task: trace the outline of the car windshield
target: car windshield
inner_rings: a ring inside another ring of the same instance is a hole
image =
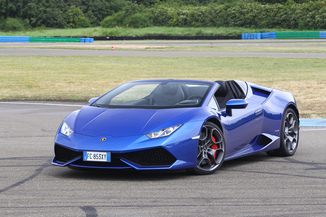
[[[199,107],[202,103],[212,85],[212,84],[203,82],[183,81],[139,81],[135,82],[130,82],[122,85],[116,88],[104,95],[93,103],[92,106],[115,108],[170,108],[193,107]]]

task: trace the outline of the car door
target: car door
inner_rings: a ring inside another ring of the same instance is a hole
[[[248,104],[246,108],[232,109],[232,115],[227,114],[225,110],[221,110],[221,121],[223,125],[224,129],[225,138],[227,146],[226,157],[233,155],[237,152],[241,152],[241,150],[246,148],[246,149],[251,147],[247,144],[252,144],[260,133],[262,125],[263,117],[263,112],[262,105],[256,102],[250,98],[246,99]]]

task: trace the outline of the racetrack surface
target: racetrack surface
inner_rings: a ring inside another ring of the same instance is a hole
[[[214,47],[258,47],[262,48],[271,47],[322,47],[326,47],[326,40],[320,39],[313,40],[217,40],[207,41],[203,40],[189,41],[171,41],[167,40],[159,41],[152,40],[138,41],[101,41],[94,43],[11,43],[0,43],[0,56],[140,56],[144,57],[148,56],[167,57],[254,57],[277,58],[326,58],[326,52],[314,53],[287,53],[259,52],[229,52],[195,51],[149,51],[151,50],[142,51],[130,50],[132,51],[120,50],[111,51],[111,45],[112,45],[127,49],[138,49],[136,48],[144,49],[148,47],[158,48],[163,47],[212,47],[212,43]],[[93,50],[97,48],[108,50]],[[69,48],[67,49],[59,49],[64,47]],[[68,49],[73,46],[75,49]],[[92,47],[88,51],[87,47]]]
[[[255,57],[278,58],[326,58],[326,53],[277,53],[255,52],[207,52],[185,51],[121,51],[99,50],[85,50],[63,49],[50,49],[28,48],[2,48],[0,51],[0,56],[140,56],[144,57],[148,56],[165,57]]]
[[[212,175],[204,176],[189,175],[182,171],[171,173],[145,173],[102,170],[92,171],[82,171],[52,166],[54,136],[63,118],[72,111],[81,108],[80,103],[26,103],[13,102],[9,103],[0,103],[0,143],[1,147],[0,158],[0,216],[89,216],[179,216],[326,216],[326,172],[325,144],[326,136],[326,128],[301,128],[298,152],[293,157],[269,157],[264,153],[231,161],[225,162],[220,171]]]

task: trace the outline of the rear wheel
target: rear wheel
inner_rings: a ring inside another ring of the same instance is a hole
[[[276,150],[268,152],[267,153],[268,155],[273,156],[293,156],[296,151],[298,146],[299,136],[299,120],[297,115],[293,109],[289,108],[284,112],[284,114],[282,120],[281,132],[280,141],[280,148]]]
[[[193,169],[193,172],[197,174],[209,174],[213,173],[220,168],[224,161],[225,155],[225,142],[223,133],[220,128],[213,123],[207,121],[204,125],[201,131],[198,146],[197,163],[197,167]]]

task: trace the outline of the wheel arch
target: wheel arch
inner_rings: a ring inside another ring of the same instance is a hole
[[[288,105],[285,109],[285,111],[288,107],[289,108],[293,109],[299,119],[299,112],[297,108],[294,104],[292,104]]]
[[[209,119],[205,121],[207,122],[211,122],[218,126],[224,134],[224,130],[221,123],[217,118],[211,118],[213,117],[209,118]]]
[[[289,108],[290,108],[294,111],[298,118],[299,125],[300,127],[300,121],[299,112],[297,106],[294,104],[289,104],[288,106],[287,104],[287,108],[286,106],[283,113],[283,115],[285,111]]]

